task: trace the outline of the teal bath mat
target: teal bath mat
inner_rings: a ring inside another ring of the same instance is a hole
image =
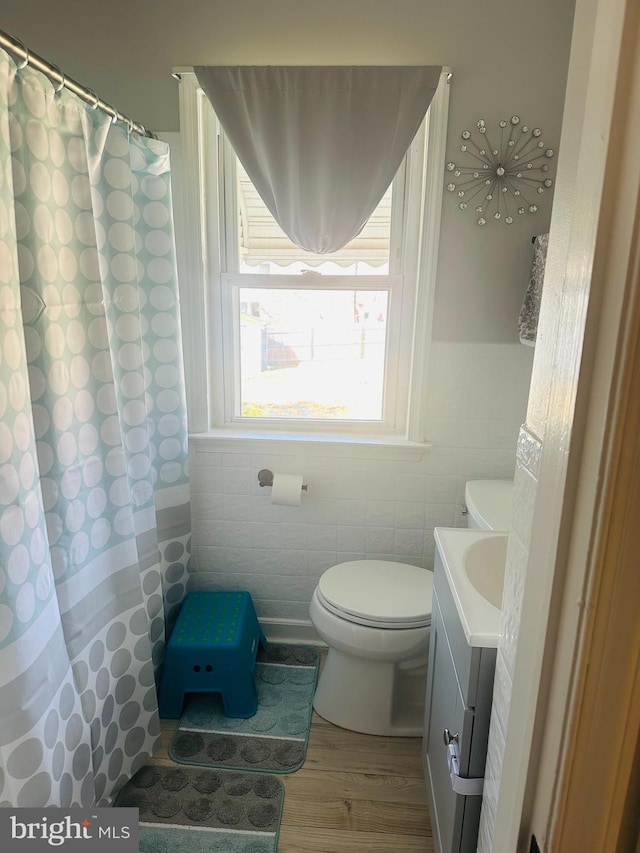
[[[140,828],[139,852],[144,853],[276,853],[284,798],[284,786],[276,776],[196,768],[179,768],[148,766],[143,768],[122,788],[114,806],[139,808]]]
[[[259,706],[255,715],[247,719],[228,718],[224,714],[219,694],[189,694],[184,712],[169,748],[169,754],[174,761],[183,764],[276,773],[290,773],[300,768],[305,760],[312,714],[312,702],[318,675],[319,654],[316,648],[309,646],[271,644],[258,655],[255,674]]]

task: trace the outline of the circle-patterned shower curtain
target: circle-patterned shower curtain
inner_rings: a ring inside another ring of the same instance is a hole
[[[28,67],[21,69],[0,49],[0,806],[105,805],[152,753],[159,738],[156,683],[162,662],[165,637],[186,590],[190,533],[186,416],[168,153],[165,143],[139,136],[66,90],[56,92],[46,77]]]

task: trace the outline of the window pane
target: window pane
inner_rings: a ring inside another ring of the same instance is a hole
[[[382,420],[388,297],[387,290],[344,290],[239,288],[241,416],[247,418],[272,418]]]
[[[372,275],[389,273],[389,265],[392,186],[390,186],[361,232],[341,250],[330,255],[318,255],[305,251],[294,244],[281,229],[260,197],[240,162],[236,160],[237,165],[238,233],[238,270],[242,273],[281,274],[299,274],[309,269],[326,274]]]

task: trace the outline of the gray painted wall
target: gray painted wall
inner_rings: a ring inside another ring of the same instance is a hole
[[[447,158],[454,160],[459,151],[460,132],[484,117],[491,126],[517,112],[530,126],[540,126],[549,145],[558,147],[573,14],[573,0],[318,0],[152,0],[51,0],[2,0],[0,27],[127,114],[155,131],[171,131],[179,128],[177,84],[171,77],[172,67],[199,64],[442,64],[453,67]],[[477,226],[472,211],[459,212],[456,200],[447,193],[444,204],[433,337],[440,341],[515,342],[517,317],[526,284],[531,257],[531,235],[548,231],[551,195],[542,196],[539,213],[518,218],[512,226],[492,221],[483,229]]]

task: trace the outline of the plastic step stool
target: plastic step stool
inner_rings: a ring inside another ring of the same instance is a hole
[[[259,625],[250,593],[246,591],[195,591],[187,594],[167,646],[159,700],[159,714],[161,718],[176,718],[181,717],[185,695],[190,692],[217,692],[221,694],[225,714],[230,717],[247,718],[253,716],[257,709],[257,695],[254,676],[255,662],[259,644],[266,646],[266,640]]]

